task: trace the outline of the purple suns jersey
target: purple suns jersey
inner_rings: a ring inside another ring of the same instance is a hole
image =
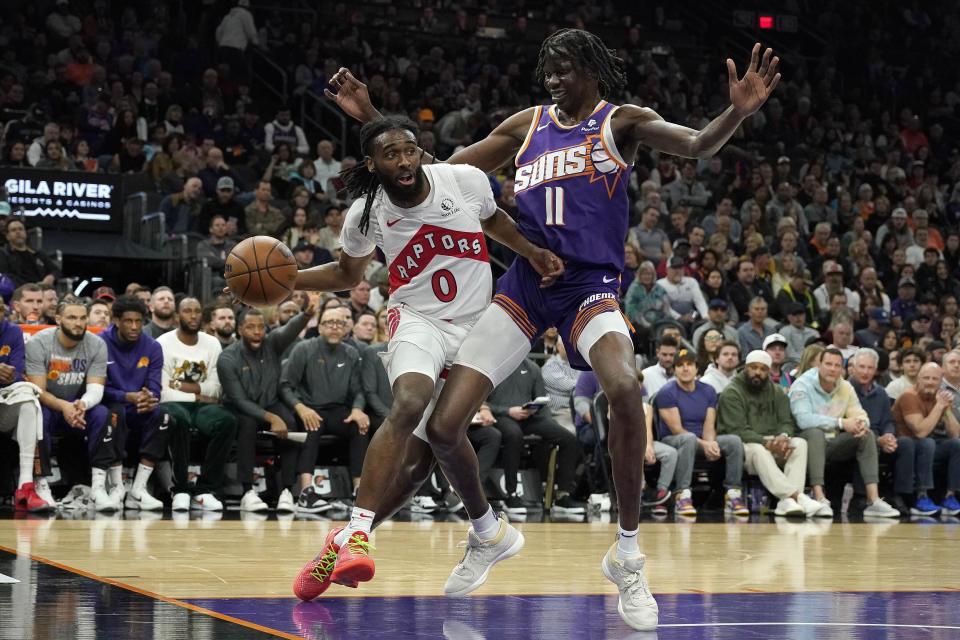
[[[533,243],[549,249],[565,260],[588,265],[609,266],[621,273],[624,267],[624,244],[628,229],[629,203],[627,192],[630,167],[626,165],[614,143],[610,120],[617,107],[602,100],[593,113],[581,123],[573,126],[559,124],[555,105],[538,107],[524,143],[516,158],[515,192],[519,213],[517,221],[518,230]]]

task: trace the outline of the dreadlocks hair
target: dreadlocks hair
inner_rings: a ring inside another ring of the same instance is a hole
[[[624,61],[615,55],[615,51],[606,47],[598,36],[583,30],[573,29],[561,29],[546,38],[541,46],[536,69],[536,80],[542,86],[545,79],[544,65],[548,57],[574,61],[597,76],[600,96],[605,99],[615,91],[626,86],[626,77]]]
[[[362,233],[366,234],[369,228],[370,211],[377,191],[381,185],[379,177],[376,172],[369,171],[365,162],[361,160],[355,167],[341,171],[340,176],[349,195],[353,198],[365,198],[365,206],[358,226]],[[360,144],[363,155],[367,157],[372,155],[374,143],[379,136],[386,132],[394,130],[404,130],[413,133],[416,139],[419,133],[417,125],[407,117],[386,117],[381,119],[369,122],[363,126],[360,132]]]

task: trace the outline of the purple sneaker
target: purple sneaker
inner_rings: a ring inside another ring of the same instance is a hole
[[[675,507],[675,515],[692,516],[696,516],[697,512],[695,507],[692,505],[691,493],[689,489],[684,489],[676,494]]]

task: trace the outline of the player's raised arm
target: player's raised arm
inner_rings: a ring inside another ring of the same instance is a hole
[[[713,156],[725,144],[744,120],[758,110],[767,100],[779,82],[781,75],[776,70],[779,60],[768,47],[760,57],[761,45],[756,43],[743,78],[738,78],[735,64],[731,58],[726,60],[729,82],[730,107],[699,131],[680,125],[667,122],[652,110],[633,106],[624,107],[628,125],[632,127],[632,136],[637,142],[673,155],[699,158]]]
[[[295,290],[312,290],[326,292],[346,291],[353,288],[362,280],[365,268],[373,257],[374,253],[359,258],[350,256],[341,251],[339,261],[326,264],[298,271],[295,286]]]

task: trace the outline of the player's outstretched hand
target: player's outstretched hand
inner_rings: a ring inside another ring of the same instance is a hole
[[[780,58],[773,56],[773,49],[767,48],[760,57],[761,43],[756,43],[753,48],[750,62],[742,79],[738,79],[737,69],[733,60],[728,58],[726,62],[729,76],[729,91],[731,103],[738,112],[745,117],[751,115],[761,107],[772,93],[779,81],[781,76],[776,70]]]
[[[531,265],[542,277],[540,287],[544,288],[552,286],[563,273],[565,269],[563,261],[550,250],[539,248],[531,257],[529,261]]]
[[[363,123],[374,119],[377,113],[370,100],[367,86],[354,77],[352,73],[345,67],[341,67],[330,79],[328,83],[334,90],[324,89],[324,93],[327,98],[334,101],[344,112]]]

